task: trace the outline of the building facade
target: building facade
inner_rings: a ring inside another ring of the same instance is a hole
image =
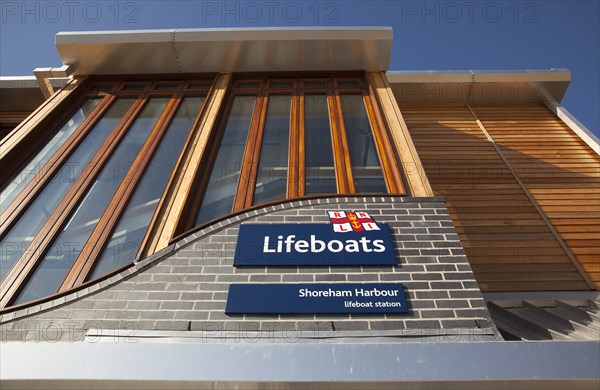
[[[36,80],[2,79],[2,108],[1,279],[2,379],[8,387],[209,387],[290,388],[315,385],[393,388],[400,384],[430,387],[558,386],[595,389],[599,382],[600,162],[598,139],[559,105],[571,79],[568,70],[509,72],[390,72],[392,30],[388,28],[286,29],[282,28],[59,33],[55,39],[63,67],[35,69]],[[347,292],[352,299],[333,299]]]

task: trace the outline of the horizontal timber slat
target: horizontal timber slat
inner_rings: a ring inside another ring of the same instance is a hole
[[[587,290],[589,286],[496,150],[466,106],[408,106],[400,108],[435,194],[444,198],[476,277],[484,291]],[[490,133],[511,164],[513,171],[524,183],[533,185],[532,194],[550,196],[541,200],[542,205],[563,216],[557,219],[566,222],[573,234],[585,233],[578,241],[584,244],[589,240],[587,226],[600,217],[582,213],[597,205],[591,198],[595,194],[600,170],[594,154],[585,150],[585,144],[543,106],[524,106],[515,112],[512,107],[476,107],[475,111],[486,127],[491,126]],[[594,256],[590,248],[576,247],[590,252],[580,256]],[[548,188],[545,182],[553,179],[556,187]],[[513,148],[514,144],[520,145],[523,149]]]

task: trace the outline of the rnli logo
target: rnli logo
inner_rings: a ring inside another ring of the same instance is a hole
[[[379,230],[381,230],[374,220],[368,213],[361,211],[328,211],[329,218],[333,226],[334,231],[339,233],[356,232]]]

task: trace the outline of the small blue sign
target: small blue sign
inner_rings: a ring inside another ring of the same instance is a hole
[[[386,224],[376,224],[377,230],[371,230],[339,232],[334,230],[333,225],[327,224],[244,224],[240,226],[233,266],[291,266],[295,265],[314,266],[339,265],[396,265],[397,261],[395,256],[389,228]]]
[[[330,284],[230,284],[225,314],[340,314],[363,313],[404,313],[408,312],[402,283],[334,283]]]

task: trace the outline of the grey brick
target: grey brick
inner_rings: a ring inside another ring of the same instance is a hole
[[[433,273],[429,272],[431,273],[414,273],[411,275],[413,280],[442,280],[442,274],[440,273]]]
[[[179,283],[169,283],[166,287],[167,291],[193,291],[198,290],[198,285],[203,286],[211,283],[204,283],[200,284],[196,283],[185,283],[181,282]]]
[[[287,216],[284,218],[285,222],[312,222],[312,218],[309,216]]]
[[[282,277],[282,281],[285,282],[313,282],[314,280],[314,276],[310,274],[290,274],[288,275],[283,275]],[[257,276],[258,277],[260,275],[252,275],[251,278],[251,282],[253,276]],[[274,277],[278,275],[267,275],[269,276],[273,276]]]
[[[485,309],[458,309],[460,310],[455,310],[457,317],[461,318],[468,317],[489,317],[489,312]]]
[[[450,329],[463,329],[466,331],[460,334],[463,336],[468,336],[473,334],[473,329],[479,328],[475,320],[451,319],[445,319],[441,321],[443,328]]]
[[[348,274],[347,276],[347,280],[350,281],[379,281],[379,274],[373,273],[369,273],[371,274]]]
[[[432,243],[434,247],[439,248],[461,248],[461,246],[460,242],[456,241],[435,241]]]
[[[335,331],[339,331],[360,330],[365,330],[369,329],[369,323],[366,321],[333,321],[334,325]]]
[[[234,282],[246,282],[250,279],[249,278],[250,275],[236,274],[232,274],[228,275],[218,275],[217,280],[219,282],[231,283]]]
[[[135,286],[135,290],[140,291],[164,291],[167,285],[166,283],[162,282],[148,282],[146,283],[136,283]]]
[[[203,310],[209,311],[212,310],[224,310],[225,305],[224,302],[214,301],[199,301],[194,303],[193,309],[202,311]]]
[[[209,311],[197,311],[193,310],[195,311],[179,311],[175,313],[175,315],[174,319],[177,320],[200,321],[203,320],[207,320],[209,316]],[[192,330],[194,330],[194,328],[192,325]],[[193,321],[192,324],[193,326]]]
[[[444,278],[448,280],[471,280],[475,279],[474,274],[470,272],[448,272],[444,273]]]
[[[194,302],[188,301],[164,301],[166,302],[162,302],[161,306],[160,306],[162,310],[191,310],[194,306]]]
[[[319,282],[326,281],[346,281],[346,275],[342,274],[324,274],[322,275],[316,275],[315,277],[315,281]]]
[[[412,309],[433,309],[437,306],[435,306],[435,302],[431,300],[410,300],[409,305]]]
[[[417,234],[417,240],[420,241],[444,241],[444,236],[443,236],[440,234]]]
[[[266,269],[267,273],[289,273],[287,274],[294,273],[298,273],[298,267],[270,267]]]
[[[227,291],[229,286],[229,284],[223,283],[203,283],[198,286],[198,290],[201,291]]]
[[[129,291],[125,292],[117,292],[115,296],[116,301],[117,300],[143,300],[147,298],[148,297],[148,293],[147,292],[137,291],[135,292]]]
[[[462,285],[461,282],[457,282],[453,281],[452,282],[448,281],[443,281],[445,282],[430,282],[430,285],[431,289],[462,289]]]
[[[120,310],[118,311],[106,311],[105,314],[104,318],[107,319],[118,319],[116,320],[125,319],[130,320],[139,318],[140,316],[140,311]],[[93,318],[88,318],[91,319],[95,319]]]
[[[402,244],[403,248],[410,249],[432,248],[434,246],[433,242],[422,242],[416,241],[418,242],[404,242],[399,244]]]
[[[436,304],[438,308],[469,308],[470,306],[468,300],[452,299],[454,300],[438,300],[437,299]]]
[[[280,282],[283,276],[279,275],[270,275],[260,274],[258,275],[246,275],[246,281],[248,281],[248,277],[250,282]]]
[[[157,282],[174,282],[183,281],[185,277],[185,275],[181,274],[155,274],[153,275],[152,276],[152,281]]]
[[[429,265],[425,265],[428,272],[437,272],[441,271],[452,272],[456,271],[456,265],[452,264],[433,264]]]
[[[420,299],[447,299],[448,297],[448,293],[449,292],[441,290],[443,291],[416,291],[415,293],[417,298]]]
[[[168,300],[176,300],[180,299],[181,293],[177,292],[151,292],[147,295],[148,300],[161,300],[159,301]]]
[[[407,281],[411,280],[411,275],[408,273],[394,273],[390,274],[381,274],[380,277],[381,281]]]
[[[450,254],[450,251],[447,249],[420,249],[420,254],[426,256],[445,256]]]
[[[478,290],[460,290],[458,291],[450,291],[450,297],[453,298],[476,298],[483,299],[482,296],[481,292]]]
[[[184,281],[187,282],[212,282],[216,281],[217,275],[203,274],[189,274],[184,276]]]
[[[385,321],[371,321],[370,324],[370,329],[375,330],[401,330],[405,329],[404,322],[405,321],[400,321],[389,320]]]
[[[142,310],[156,310],[160,308],[161,302],[159,301],[131,301],[127,303],[127,308],[130,309],[135,310],[133,309]]]
[[[430,330],[441,329],[441,325],[440,321],[430,320],[408,320],[404,322],[406,329],[423,330],[425,331]]]
[[[176,311],[171,311],[162,310],[158,311],[143,311],[139,313],[140,315],[140,319],[156,319],[154,320],[163,319],[173,319],[175,316]]]
[[[120,309],[124,309],[127,307],[128,301],[95,301],[94,304],[94,309],[100,310],[107,309],[114,309],[112,310]]]
[[[422,318],[454,318],[455,316],[455,312],[451,310],[421,310],[420,314]]]

